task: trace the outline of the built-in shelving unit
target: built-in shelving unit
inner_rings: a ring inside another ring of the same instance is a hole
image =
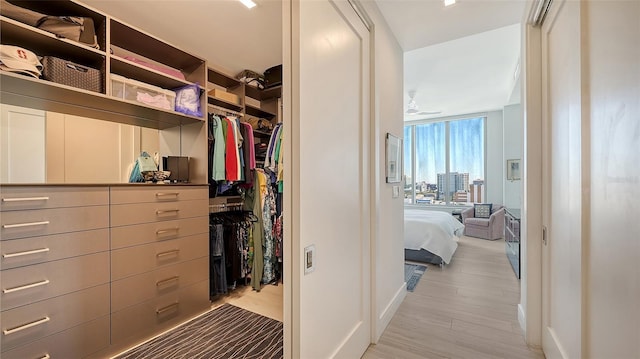
[[[220,71],[210,68],[207,71],[210,90],[215,88],[234,95],[238,97],[238,102],[236,103],[220,97],[208,95],[208,104],[209,104],[241,114],[265,119],[272,121],[277,119],[277,106],[271,105],[272,102],[277,101],[277,98],[281,97],[281,86],[276,87],[264,90],[246,84]],[[253,99],[255,105],[248,102],[248,98]]]
[[[101,93],[92,92],[53,82],[5,72],[0,73],[2,81],[0,88],[3,103],[58,112],[157,129],[165,129],[204,121],[204,115],[197,117],[174,111],[160,109],[138,102],[111,97],[111,73],[165,89],[171,90],[191,84],[203,84],[206,79],[206,63],[204,59],[184,51],[131,26],[72,1],[21,1],[19,5],[28,9],[52,15],[67,15],[91,17],[94,21],[99,50],[81,43],[63,38],[4,16],[0,16],[0,34],[2,44],[19,46],[29,50],[40,56],[51,56],[100,70]],[[123,58],[129,56],[151,64],[169,67],[178,70],[184,75],[184,79],[174,76]],[[201,97],[201,109],[207,101]]]

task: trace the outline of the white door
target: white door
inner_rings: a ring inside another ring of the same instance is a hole
[[[369,31],[348,1],[313,0],[292,2],[292,44],[293,82],[292,121],[284,126],[291,126],[292,151],[284,154],[286,169],[292,168],[293,180],[284,187],[289,187],[293,212],[291,228],[294,255],[302,258],[305,247],[315,245],[314,263],[315,271],[305,274],[303,261],[294,262],[294,297],[299,296],[299,307],[294,302],[292,357],[309,359],[322,358],[359,358],[371,342],[370,235],[370,192],[372,179],[370,161],[370,100]],[[295,278],[299,275],[299,287]]]
[[[0,107],[0,183],[45,183],[45,115],[44,111],[3,104]]]
[[[582,259],[582,178],[581,149],[582,143],[581,82],[580,1],[553,1],[551,9],[542,27],[542,41],[543,141],[543,224],[546,228],[546,241],[543,250],[543,349],[547,358],[582,358],[582,282],[583,278]]]

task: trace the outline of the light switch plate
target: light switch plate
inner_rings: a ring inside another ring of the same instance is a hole
[[[315,245],[311,245],[304,248],[304,255],[303,262],[304,260],[305,272],[304,270],[305,275],[310,273],[314,271],[315,269],[316,262],[317,262],[315,250]]]
[[[398,198],[400,194],[400,191],[399,186],[393,186],[392,191],[392,198]]]

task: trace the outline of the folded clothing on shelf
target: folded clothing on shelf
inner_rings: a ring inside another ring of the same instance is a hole
[[[121,99],[138,102],[150,106],[167,110],[175,110],[175,99],[176,95],[173,91],[164,89],[153,85],[138,81],[115,74],[111,74],[111,90],[110,95]]]
[[[39,60],[37,55],[31,51],[21,47],[17,46],[0,44],[0,69],[4,71],[22,74],[38,78],[42,75],[43,65]]]

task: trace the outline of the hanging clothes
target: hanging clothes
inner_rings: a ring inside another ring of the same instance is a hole
[[[225,120],[227,126],[225,139],[226,143],[225,159],[226,181],[235,181],[239,180],[238,173],[239,162],[238,157],[238,147],[235,133],[235,129],[232,120],[228,118],[223,119]]]
[[[225,259],[223,227],[221,223],[215,223],[215,221],[210,224],[210,269],[209,273],[210,283],[210,296],[215,297],[222,294],[226,294],[228,290],[227,284]]]
[[[211,174],[211,178],[216,181],[225,180],[225,145],[226,147],[225,137],[222,124],[222,120],[217,116],[214,115],[209,117],[210,123],[213,124],[209,127],[213,130],[213,149],[211,159],[211,166],[212,170]]]

